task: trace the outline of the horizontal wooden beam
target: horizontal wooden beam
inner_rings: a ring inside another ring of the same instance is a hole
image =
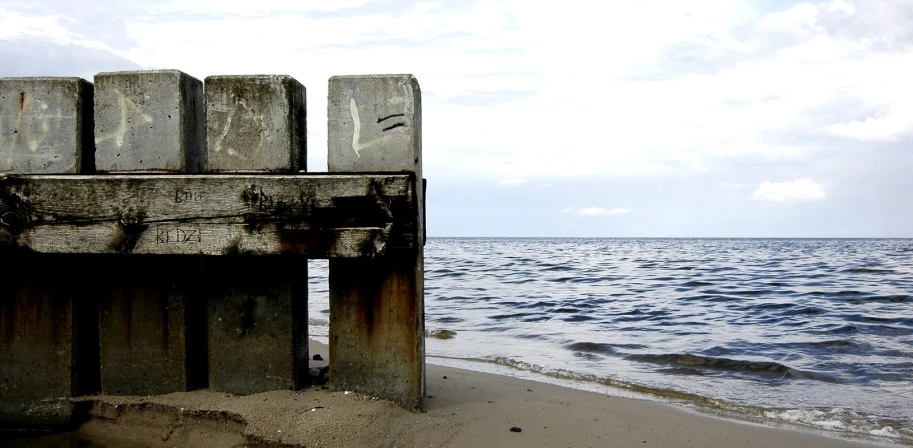
[[[372,174],[227,175],[115,175],[93,176],[63,175],[5,175],[0,178],[0,252],[24,249],[40,253],[255,255],[278,254],[296,254],[314,258],[344,258],[381,256],[402,249],[412,249],[420,244],[417,233],[416,177],[411,174]]]

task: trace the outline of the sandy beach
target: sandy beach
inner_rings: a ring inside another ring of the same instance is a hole
[[[74,432],[19,440],[5,440],[3,446],[196,447],[290,446],[325,447],[531,447],[641,447],[650,446],[673,447],[841,447],[884,446],[872,442],[840,439],[813,432],[743,423],[700,414],[668,404],[601,394],[509,377],[428,364],[428,405],[425,413],[411,413],[384,401],[351,392],[331,391],[317,384],[302,391],[278,391],[245,396],[199,391],[151,397],[82,397],[79,406],[93,417]],[[314,343],[311,352],[327,357],[326,346]]]

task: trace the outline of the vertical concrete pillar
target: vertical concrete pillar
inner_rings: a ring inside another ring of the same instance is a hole
[[[68,399],[74,394],[97,388],[97,346],[93,349],[93,340],[97,345],[97,315],[91,312],[95,306],[90,297],[82,294],[82,283],[74,271],[72,257],[42,254],[7,253],[0,256],[4,279],[0,284],[0,428],[10,428],[67,424],[73,409]],[[80,78],[0,78],[0,173],[35,174],[75,174],[91,171],[94,150],[92,140],[92,84]],[[3,214],[4,199],[0,197],[0,220]]]
[[[205,348],[203,311],[205,304],[196,298],[201,259],[197,257],[117,255],[99,258],[99,325],[102,393],[128,395],[148,395],[182,391],[205,385]],[[95,115],[96,169],[108,173],[165,172],[199,172],[203,164],[203,85],[199,80],[176,70],[101,73],[95,76]],[[123,218],[142,222],[141,210]]]
[[[425,389],[423,271],[423,250],[421,245],[414,251],[373,259],[331,259],[329,263],[330,310],[329,339],[331,387],[338,390],[353,390],[391,400],[408,409],[417,410],[423,408]],[[421,95],[418,81],[410,74],[330,77],[328,97],[328,167],[330,172],[407,172],[415,174],[417,202],[423,205],[421,150]],[[423,241],[424,212],[420,206],[416,224],[418,240]]]
[[[208,305],[209,385],[211,390],[242,394],[303,387],[308,378],[307,285],[307,261],[302,256],[241,256],[210,257],[205,260],[204,279]],[[251,172],[295,173],[306,168],[306,89],[292,77],[273,75],[212,76],[205,79],[206,127],[207,143],[205,171],[230,173]]]

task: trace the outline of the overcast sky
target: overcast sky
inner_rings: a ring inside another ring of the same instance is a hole
[[[0,76],[79,76],[90,80],[99,71],[174,68],[200,78],[216,74],[291,74],[308,88],[308,171],[326,171],[326,89],[331,74],[412,73],[420,80],[423,96],[424,169],[428,184],[428,231],[430,236],[913,237],[913,0],[839,0],[815,2],[731,0],[501,1],[290,0],[286,1],[185,0],[161,2],[0,0]]]

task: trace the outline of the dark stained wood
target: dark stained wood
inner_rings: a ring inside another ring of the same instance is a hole
[[[313,258],[375,257],[420,245],[415,217],[419,212],[416,207],[415,176],[410,174],[302,175],[110,175],[106,176],[8,175],[0,179],[0,251],[16,248],[46,253],[255,255],[298,254]]]

